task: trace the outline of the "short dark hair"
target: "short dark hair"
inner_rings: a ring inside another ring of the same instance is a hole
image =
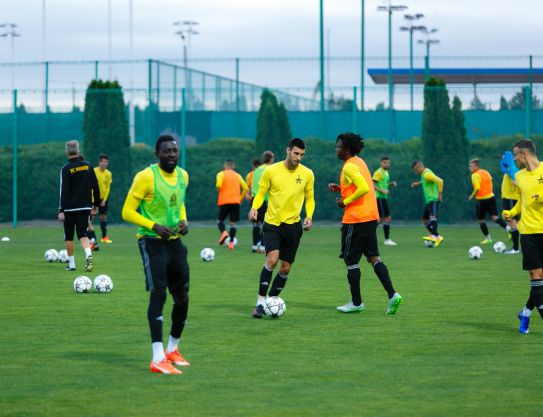
[[[108,155],[104,154],[101,154],[99,157],[99,161],[104,160],[104,159],[109,161],[109,159]]]
[[[390,157],[385,155],[386,156],[382,156],[381,158],[381,162],[382,161],[390,160]]]
[[[258,159],[253,159],[252,164],[253,166],[257,167],[261,165],[261,161]]]
[[[161,134],[157,139],[155,146],[155,151],[158,153],[163,142],[168,142],[172,141],[177,143],[177,140],[173,135],[169,134]]]
[[[418,163],[422,163],[422,161],[420,160],[416,160],[412,163],[411,168],[414,168]]]
[[[346,132],[339,135],[336,140],[336,143],[341,140],[343,149],[349,150],[351,155],[355,155],[359,154],[364,147],[364,139],[358,134],[350,132]]]
[[[469,161],[470,165],[472,163],[478,165],[476,166],[480,166],[480,162],[479,158],[474,158]]]
[[[299,138],[295,137],[296,138],[292,138],[288,143],[287,147],[290,149],[291,149],[294,147],[296,147],[300,149],[305,149],[305,144],[303,140]]]
[[[262,155],[262,163],[266,164],[271,162],[274,160],[274,156],[273,152],[269,151],[265,151]]]
[[[527,138],[525,138],[518,140],[513,146],[514,149],[516,147],[522,150],[525,150],[534,155],[536,154],[536,148],[535,144],[532,140]]]

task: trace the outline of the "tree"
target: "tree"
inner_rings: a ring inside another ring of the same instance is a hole
[[[333,111],[352,111],[353,107],[353,100],[351,99],[346,98],[342,96],[336,97],[331,93],[329,99],[328,97],[328,101],[329,109]]]
[[[113,174],[113,181],[109,199],[109,205],[113,221],[120,218],[121,207],[130,184],[131,164],[130,141],[122,89],[117,81],[92,80],[86,91],[84,119],[83,123],[84,137],[83,149],[85,158],[93,165],[97,165],[100,154],[105,154],[109,156],[110,168]]]
[[[508,110],[510,109],[509,104],[507,100],[503,95],[500,98],[500,110]]]
[[[523,89],[514,95],[509,102],[509,108],[512,110],[525,110],[525,94]],[[542,106],[541,102],[538,97],[532,94],[532,110],[541,108]]]
[[[285,149],[288,142],[291,138],[291,130],[286,109],[283,104],[279,104],[274,94],[269,89],[264,89],[261,96],[261,102],[257,118],[257,132],[255,144],[257,153],[261,153],[267,150],[273,151],[277,158],[282,158]]]
[[[474,97],[470,103],[470,110],[485,110],[486,108],[485,104],[481,101],[477,95],[475,93]]]

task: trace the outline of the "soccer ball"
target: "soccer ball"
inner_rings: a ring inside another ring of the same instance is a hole
[[[63,263],[67,263],[68,261],[68,257],[67,250],[65,249],[61,249],[63,250],[58,251],[58,261]]]
[[[234,247],[237,246],[238,242],[238,240],[235,236],[233,239],[233,243]],[[225,244],[227,245],[229,244],[231,240],[230,237],[227,237],[225,240]]]
[[[506,246],[504,242],[498,241],[494,243],[493,248],[494,252],[499,253],[504,253],[506,250]]]
[[[431,248],[435,247],[435,242],[430,240],[424,240],[424,245],[429,248]]]
[[[45,251],[44,257],[47,262],[55,262],[57,261],[59,257],[59,253],[54,249],[49,249]]]
[[[286,309],[286,305],[283,299],[277,296],[273,296],[271,297],[267,297],[264,304],[264,310],[265,314],[272,317],[272,318],[276,318],[281,316],[285,313]]]
[[[91,290],[92,286],[92,282],[89,277],[84,276],[80,276],[75,279],[75,280],[73,284],[73,287],[76,293],[87,293]]]
[[[474,246],[469,249],[468,254],[470,258],[470,259],[477,260],[482,258],[483,253],[482,249],[478,246]]]
[[[209,262],[213,261],[215,257],[215,253],[213,249],[209,248],[204,248],[200,253],[200,255],[201,259],[205,262]]]
[[[102,274],[97,276],[94,280],[94,286],[95,290],[99,293],[109,293],[113,289],[113,285],[112,281],[110,277],[104,274]]]

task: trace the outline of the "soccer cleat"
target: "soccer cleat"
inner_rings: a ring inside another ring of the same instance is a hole
[[[397,243],[390,239],[385,239],[384,244],[384,245],[391,246],[397,246]]]
[[[424,240],[431,241],[435,243],[437,239],[436,238],[435,236],[431,235],[426,235],[428,236],[423,236],[422,239]]]
[[[435,247],[439,246],[442,242],[444,240],[443,236],[439,235],[438,235],[435,241]]]
[[[506,254],[519,254],[520,252],[519,250],[511,249],[504,252]]]
[[[234,250],[234,244],[232,241],[228,243],[228,249],[230,250]]]
[[[229,236],[228,232],[224,231],[223,231],[218,242],[221,245],[223,245],[225,241],[228,237]]]
[[[263,306],[259,304],[259,305],[256,306],[252,313],[252,317],[255,318],[259,319],[263,317],[265,314]]]
[[[486,238],[479,243],[481,244],[491,244],[493,243],[493,239],[491,238]]]
[[[519,332],[522,334],[528,334],[529,332],[529,326],[530,318],[523,315],[522,316],[522,312],[519,312],[518,314],[518,318],[520,322],[519,328]]]
[[[67,271],[74,271],[76,270],[75,266],[74,268],[72,268],[68,266],[66,266],[65,269]]]
[[[336,307],[336,311],[337,310],[341,312],[346,313],[360,312],[364,310],[364,304],[362,303],[358,306],[354,305],[352,301],[350,301],[346,304],[341,306]]]
[[[252,252],[254,253],[258,253],[259,249],[258,245],[253,245],[252,248]]]
[[[386,312],[386,314],[390,315],[394,315],[397,311],[399,307],[403,300],[400,294],[399,293],[395,293],[393,297],[388,301],[388,306]]]
[[[265,247],[261,245],[259,248],[259,252],[265,254],[266,252]]]
[[[173,366],[171,362],[167,359],[165,357],[165,359],[157,363],[158,362],[151,361],[149,368],[151,372],[164,374],[168,374],[175,375],[182,374],[182,371],[179,370]]]
[[[180,353],[177,347],[176,348],[173,352],[165,352],[165,355],[168,360],[174,364],[178,366],[190,366],[190,364]]]
[[[93,270],[93,260],[92,256],[88,256],[86,259],[86,262],[85,271],[90,272]]]
[[[101,241],[102,243],[106,243],[108,244],[112,243],[111,239],[108,237],[106,236],[102,238]]]

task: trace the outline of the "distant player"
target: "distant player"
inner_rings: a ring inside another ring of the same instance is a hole
[[[500,162],[500,167],[504,173],[501,186],[502,204],[504,210],[511,210],[517,203],[519,196],[519,190],[514,180],[515,175],[518,170],[514,162],[514,157],[510,151],[505,151]],[[504,252],[507,254],[519,254],[519,245],[520,235],[518,229],[518,224],[519,216],[516,216],[508,220],[508,231],[513,244],[513,248]]]
[[[101,201],[98,207],[98,213],[100,216],[100,224],[102,236],[101,242],[107,244],[112,243],[107,234],[107,224],[108,200],[110,192],[112,180],[112,174],[108,169],[109,159],[107,155],[103,154],[99,156],[99,166],[94,168],[95,173],[99,184],[101,197]],[[99,247],[96,240],[96,235],[94,231],[93,221],[95,216],[92,214],[88,230],[89,239],[91,243],[91,248],[97,251]]]
[[[475,158],[470,160],[469,167],[471,174],[471,179],[473,191],[468,198],[470,202],[474,197],[476,200],[476,217],[480,225],[480,228],[485,238],[479,243],[484,244],[491,244],[493,241],[485,221],[486,214],[490,215],[492,220],[504,228],[507,226],[503,219],[498,216],[496,199],[493,192],[493,184],[492,177],[489,172],[481,168],[479,159]]]
[[[257,220],[253,222],[253,241],[252,252],[256,253],[259,252],[264,253],[265,251],[263,240],[263,232],[262,227],[268,204],[268,195],[266,194],[264,201],[258,210]],[[258,193],[260,180],[265,169],[274,162],[274,154],[270,151],[265,151],[262,155],[262,165],[257,168],[254,172],[252,186],[250,189],[251,194],[254,196]]]
[[[302,165],[301,161],[305,154],[305,143],[300,138],[293,138],[288,143],[285,160],[271,165],[265,169],[259,182],[259,190],[255,197],[248,217],[250,221],[255,222],[258,218],[258,210],[264,202],[265,196],[269,195],[268,206],[264,220],[264,243],[266,251],[266,260],[260,275],[260,282],[256,306],[251,315],[255,318],[263,318],[266,295],[278,296],[284,288],[304,230],[309,231],[312,226],[312,218],[315,207],[314,194],[314,175],[310,169]],[[304,201],[306,216],[302,223],[300,215]],[[275,268],[280,261],[279,271],[272,281],[272,275]]]
[[[543,164],[538,159],[534,142],[529,139],[522,139],[513,144],[513,151],[516,163],[522,169],[515,174],[515,180],[520,191],[518,202],[511,210],[504,210],[502,214],[505,220],[509,220],[520,214],[519,228],[523,260],[523,269],[529,271],[531,286],[530,294],[525,306],[518,315],[520,323],[519,330],[521,334],[528,334],[530,317],[535,307],[543,319]]]
[[[157,140],[155,146],[155,154],[159,162],[137,173],[126,198],[122,212],[123,219],[138,226],[138,244],[144,268],[147,290],[150,294],[147,315],[150,328],[152,347],[152,359],[150,365],[150,372],[166,374],[179,374],[183,373],[172,365],[189,366],[188,362],[180,353],[178,348],[188,312],[189,300],[189,267],[187,259],[187,248],[180,237],[188,232],[185,204],[185,196],[188,183],[188,173],[177,166],[179,155],[179,145],[172,135],[162,135]],[[174,298],[171,314],[172,325],[166,351],[164,350],[162,329],[163,325],[163,308],[167,298],[166,288]]]
[[[240,218],[240,206],[248,190],[248,186],[243,179],[240,174],[235,171],[235,165],[232,159],[227,159],[224,164],[224,169],[216,175],[216,186],[218,193],[218,204],[219,208],[218,221],[218,228],[221,233],[219,244],[224,244],[225,240],[229,237],[228,249],[234,250],[234,239],[236,235],[236,224]],[[226,233],[226,229],[224,221],[229,216],[230,224],[230,231]]]
[[[372,265],[375,273],[388,295],[388,303],[386,314],[395,314],[402,301],[401,295],[395,291],[386,265],[380,260],[377,239],[377,228],[379,216],[374,187],[372,183],[372,177],[364,160],[357,156],[364,147],[363,139],[359,135],[352,133],[344,133],[339,135],[336,141],[336,156],[344,162],[340,175],[340,185],[332,183],[328,185],[329,191],[341,193],[341,197],[336,200],[338,207],[344,209],[341,232],[341,255],[347,268],[347,278],[350,286],[351,300],[344,305],[336,307],[338,311],[345,313],[358,312],[364,310],[360,288],[361,273],[359,263],[363,254],[368,262]]]
[[[100,200],[100,191],[94,170],[91,165],[80,157],[79,142],[73,139],[65,144],[66,157],[70,161],[61,168],[60,177],[60,199],[58,219],[64,223],[64,236],[65,244],[68,255],[68,265],[65,269],[69,271],[75,271],[74,244],[74,229],[85,253],[86,261],[85,271],[90,272],[93,268],[93,259],[90,247],[90,243],[86,233],[91,213],[95,212]]]
[[[384,245],[395,246],[398,244],[390,239],[390,230],[391,220],[390,211],[388,203],[389,188],[397,185],[395,181],[390,181],[389,166],[390,168],[390,158],[387,156],[383,156],[380,162],[380,166],[374,173],[372,177],[376,193],[377,203],[379,214],[379,221],[383,224],[384,238],[385,236]]]
[[[251,191],[252,186],[253,182],[253,178],[255,170],[261,165],[261,161],[258,159],[254,159],[252,162],[251,171],[246,175],[245,180],[246,183],[248,187],[248,191],[245,197],[247,201],[252,201],[253,197],[254,197]]]
[[[422,217],[422,220],[430,233],[428,236],[424,236],[423,239],[433,242],[436,248],[444,239],[438,232],[438,225],[437,216],[439,204],[442,200],[442,194],[444,181],[433,173],[430,169],[425,167],[422,161],[418,160],[412,163],[412,170],[421,176],[421,180],[411,183],[412,188],[422,185],[422,188],[425,201],[425,206]]]

